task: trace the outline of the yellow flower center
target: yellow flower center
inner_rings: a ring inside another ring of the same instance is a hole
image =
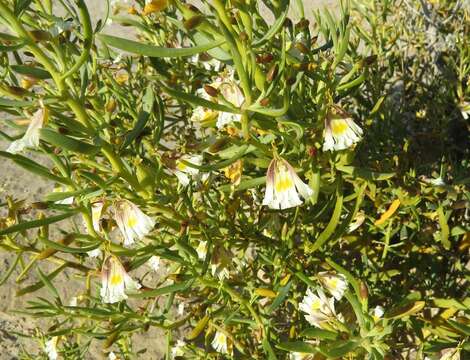
[[[114,286],[118,285],[122,283],[123,279],[121,275],[122,274],[115,273],[113,274],[112,274],[110,279],[109,281],[112,286]]]
[[[344,133],[347,130],[348,126],[348,125],[344,120],[340,119],[336,119],[331,121],[331,128],[334,135],[340,135]]]
[[[127,220],[127,226],[132,228],[133,227],[137,224],[138,220],[134,215],[130,215]]]
[[[276,192],[282,192],[287,190],[293,186],[294,185],[292,180],[287,170],[283,167],[279,169],[278,177],[277,175],[275,178],[275,188]]]
[[[183,171],[185,171],[187,167],[188,166],[183,163],[179,161],[178,161],[176,166],[178,170]]]
[[[332,278],[327,280],[327,283],[330,288],[335,289],[337,288],[339,282],[338,279],[334,278]]]
[[[311,309],[312,311],[316,311],[320,309],[321,307],[321,303],[319,299],[315,300],[314,300],[311,305]]]

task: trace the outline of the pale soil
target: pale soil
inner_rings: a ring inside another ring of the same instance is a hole
[[[27,337],[21,337],[16,333],[29,334],[34,334],[34,329],[39,328],[43,331],[47,331],[46,322],[40,321],[11,312],[23,308],[32,297],[16,297],[15,292],[20,288],[38,281],[36,274],[30,277],[25,283],[17,284],[15,280],[19,273],[15,270],[11,277],[0,289],[0,360],[6,360],[17,359],[23,349],[32,354],[39,354],[41,350],[38,342]],[[6,196],[10,195],[17,199],[24,199],[28,203],[39,200],[53,188],[53,184],[39,177],[23,171],[8,160],[0,158],[0,202],[4,202]],[[165,342],[165,335],[155,329],[146,333],[135,335],[135,351],[147,347],[147,352],[139,356],[139,359],[160,359]],[[69,301],[71,297],[82,291],[83,281],[74,280],[73,274],[66,273],[54,279],[54,283],[62,297],[63,301]],[[330,0],[309,0],[304,2],[307,17],[312,19],[311,12],[322,4],[332,9],[338,9],[338,1]],[[103,17],[105,10],[105,0],[87,0],[94,21]],[[0,279],[13,261],[13,257],[8,254],[4,254],[0,252]],[[119,27],[114,23],[107,32],[120,36],[127,36],[129,29]],[[93,344],[88,359],[98,359],[103,357],[98,344]],[[55,266],[40,265],[44,272],[51,271]],[[50,297],[44,289],[34,294]],[[5,149],[7,145],[6,141],[0,140],[0,149]],[[5,119],[5,114],[0,113],[1,119]],[[295,19],[296,13],[294,9],[292,15]]]

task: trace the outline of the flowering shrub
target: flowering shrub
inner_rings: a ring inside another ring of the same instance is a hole
[[[9,32],[0,34],[2,70],[0,107],[13,130],[0,133],[11,143],[0,155],[36,175],[52,181],[58,188],[39,202],[29,203],[7,196],[0,231],[2,249],[16,258],[2,273],[1,284],[17,273],[18,296],[33,295],[23,312],[47,319],[50,326],[36,329],[42,357],[80,360],[96,342],[108,358],[148,358],[144,350],[136,348],[131,340],[155,327],[167,338],[160,355],[168,359],[283,359],[366,358],[370,359],[425,358],[457,359],[470,351],[468,274],[469,252],[469,84],[470,62],[468,12],[460,2],[362,1],[342,5],[337,16],[326,10],[314,13],[315,22],[306,21],[302,1],[211,0],[199,9],[180,0],[139,1],[112,7],[112,21],[130,26],[137,32],[135,40],[110,35],[104,18],[93,28],[85,1],[0,1],[0,20]],[[66,299],[54,282],[66,274],[75,278],[74,298]],[[289,7],[300,13],[298,22],[288,18]],[[260,11],[262,4],[275,20],[269,23]],[[55,6],[63,8],[64,17],[56,16]],[[42,288],[49,293],[34,296]],[[49,159],[46,166],[38,158]]]

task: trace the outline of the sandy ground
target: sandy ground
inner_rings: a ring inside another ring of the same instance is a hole
[[[19,273],[15,271],[8,281],[0,289],[0,360],[7,360],[17,359],[22,349],[34,354],[40,353],[40,346],[38,342],[27,337],[23,337],[17,334],[34,334],[34,329],[45,323],[12,312],[12,310],[23,308],[31,298],[15,296],[16,290],[39,280],[33,276],[24,283],[20,284],[14,282]],[[53,184],[41,178],[23,171],[8,160],[0,158],[0,198],[2,203],[7,195],[11,195],[17,199],[24,199],[28,203],[40,200],[42,196],[52,190]],[[139,359],[157,359],[161,358],[164,337],[157,330],[134,336],[136,350],[146,347],[148,351],[143,355],[139,356]],[[78,293],[83,282],[77,281],[68,273],[55,279],[54,284],[65,301]],[[309,0],[304,2],[307,17],[312,19],[312,10],[322,5],[334,10],[338,8],[338,1],[330,0]],[[87,0],[94,23],[105,15],[105,2],[101,0]],[[13,260],[12,255],[0,253],[0,265],[2,269],[0,279]],[[113,23],[106,32],[125,37],[130,32],[128,28],[122,28]],[[97,344],[93,344],[88,359],[97,359],[102,358],[102,354]],[[5,149],[8,145],[5,141],[0,140],[0,149]],[[47,297],[47,292],[41,291],[35,294]],[[293,8],[291,17],[296,18],[297,12]],[[4,119],[5,114],[0,115]]]

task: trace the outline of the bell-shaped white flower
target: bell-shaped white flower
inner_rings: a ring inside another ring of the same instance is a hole
[[[323,151],[335,151],[344,150],[352,146],[361,140],[363,132],[361,128],[345,113],[341,111],[340,114],[336,114],[330,113],[327,117],[325,121]]]
[[[301,180],[292,167],[286,160],[279,158],[274,158],[268,167],[267,174],[265,196],[263,201],[263,205],[266,205],[273,209],[285,209],[301,205],[302,201],[299,197],[299,193],[305,199],[310,198],[313,194],[313,190]]]
[[[461,359],[460,352],[461,354],[461,349],[459,348],[448,348],[450,349],[446,349],[441,352],[441,356],[440,360],[459,360]]]
[[[318,272],[318,278],[323,287],[327,289],[332,296],[338,301],[342,298],[348,286],[348,284],[345,276],[341,274],[337,274],[329,272]]]
[[[322,289],[317,289],[316,294],[309,289],[307,289],[307,292],[299,306],[300,310],[304,312],[306,320],[312,325],[318,327],[322,327],[323,323],[328,321],[332,318],[337,316],[335,314],[334,303],[334,298],[328,298],[325,294]]]
[[[190,182],[191,178],[196,179],[200,173],[199,169],[187,165],[183,162],[187,162],[197,166],[201,166],[203,161],[203,155],[184,155],[176,161],[176,169],[172,170],[177,177],[180,183],[184,186],[188,186]]]
[[[124,238],[124,246],[130,246],[137,240],[141,240],[152,230],[155,225],[155,221],[145,214],[133,203],[127,200],[120,200],[115,203],[115,220]]]
[[[211,344],[214,349],[218,352],[224,354],[228,354],[229,352],[228,348],[227,337],[223,332],[219,331],[217,331]]]
[[[23,137],[19,139],[12,142],[6,151],[10,153],[15,154],[21,151],[26,148],[36,148],[39,146],[40,138],[40,131],[43,126],[47,121],[48,115],[48,110],[45,108],[41,108],[32,115],[29,125]]]
[[[198,258],[201,260],[205,260],[207,253],[207,241],[200,241],[198,246],[196,249],[197,255],[198,253]]]
[[[243,104],[245,100],[244,96],[240,88],[234,79],[234,72],[228,72],[217,78],[214,82],[210,84],[210,87],[218,91],[225,101],[231,104],[236,108],[240,108]],[[194,109],[191,120],[203,123],[217,118],[216,125],[219,129],[230,123],[236,122],[240,122],[241,118],[240,114],[218,111],[217,111],[199,106]],[[218,99],[207,94],[203,89],[199,89],[196,94],[206,100],[214,102],[218,102]]]
[[[45,348],[46,356],[47,354],[49,360],[57,360],[58,358],[57,345],[59,338],[60,337],[57,336],[53,337],[45,343]]]
[[[119,260],[114,256],[110,256],[104,261],[101,274],[102,285],[100,294],[104,303],[115,303],[124,300],[128,298],[126,291],[136,291],[141,287],[139,283],[133,280],[127,273]]]

